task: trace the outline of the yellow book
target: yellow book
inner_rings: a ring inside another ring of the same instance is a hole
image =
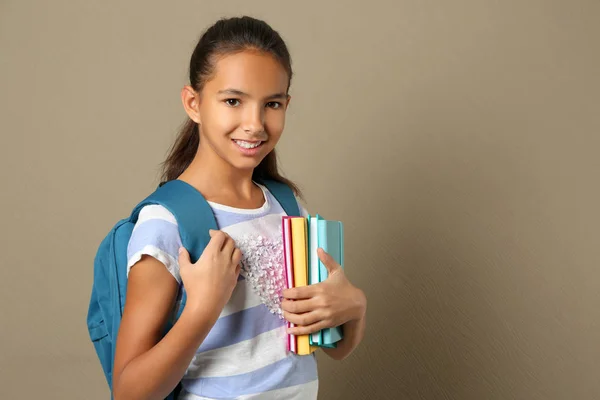
[[[294,275],[294,287],[307,286],[308,282],[307,237],[307,219],[303,217],[291,218],[292,236],[292,251]],[[316,346],[310,346],[309,339],[309,335],[297,335],[297,355],[308,355],[315,351]]]

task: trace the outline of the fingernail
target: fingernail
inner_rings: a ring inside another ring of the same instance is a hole
[[[184,248],[183,247],[179,247],[178,251],[180,255],[182,253],[183,253]]]

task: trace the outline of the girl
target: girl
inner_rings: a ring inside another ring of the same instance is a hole
[[[176,219],[160,205],[148,205],[141,211],[128,246],[128,283],[126,303],[117,339],[113,379],[114,399],[163,399],[181,383],[178,399],[242,398],[247,399],[316,399],[318,386],[316,356],[299,356],[286,350],[286,320],[298,325],[289,333],[300,335],[344,324],[344,338],[335,349],[322,349],[330,357],[340,360],[349,355],[362,339],[365,326],[366,299],[362,291],[348,281],[339,265],[320,249],[319,256],[330,271],[329,279],[319,284],[286,290],[280,303],[274,304],[240,275],[241,262],[248,271],[281,267],[280,262],[281,216],[286,213],[266,187],[255,182],[259,176],[288,184],[300,198],[297,187],[278,173],[275,147],[283,131],[286,111],[290,101],[288,92],[292,75],[290,56],[281,36],[263,21],[244,17],[220,20],[203,34],[192,55],[190,65],[190,83],[180,91],[183,105],[189,117],[164,164],[163,181],[179,179],[193,186],[206,198],[215,216],[220,231],[210,231],[211,239],[197,263],[191,264],[187,250],[182,248]],[[168,334],[163,337],[162,330],[175,309],[179,283],[184,285],[188,298],[184,311]],[[300,205],[303,216],[309,215]]]

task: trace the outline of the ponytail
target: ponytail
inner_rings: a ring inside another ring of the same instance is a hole
[[[188,118],[182,127],[174,143],[169,152],[168,156],[162,165],[161,185],[167,182],[178,178],[192,162],[195,156],[199,146],[199,142],[200,138],[197,123]]]

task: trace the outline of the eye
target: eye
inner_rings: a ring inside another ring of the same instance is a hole
[[[227,99],[223,101],[228,105],[232,107],[237,107],[240,103],[241,102],[237,99],[231,98],[232,99]]]
[[[280,107],[283,105],[279,102],[269,102],[268,104],[267,102],[267,107],[275,109],[281,108]]]

